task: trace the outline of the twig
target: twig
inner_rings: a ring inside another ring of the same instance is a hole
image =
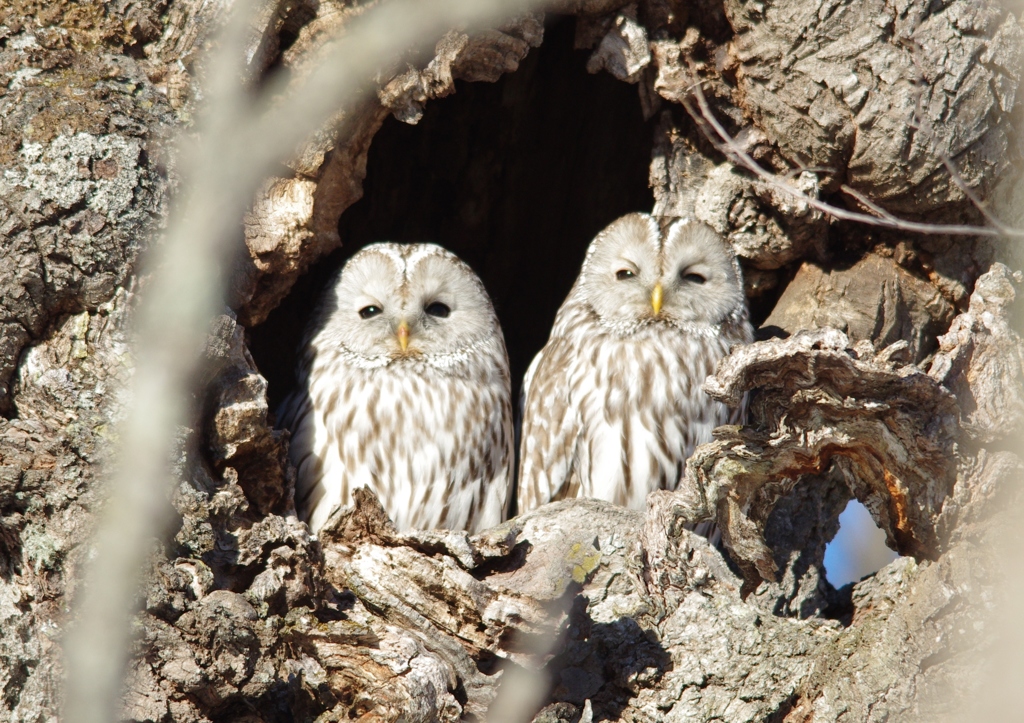
[[[989,211],[986,205],[968,185],[946,152],[941,151],[934,127],[924,109],[924,92],[928,85],[925,70],[920,61],[920,56],[924,51],[923,47],[912,38],[905,38],[900,42],[911,49],[909,56],[917,72],[917,78],[914,83],[917,87],[914,115],[909,125],[925,135],[934,144],[934,152],[942,162],[953,181],[983,216],[988,223],[1008,236],[1014,235],[1014,230]]]
[[[764,169],[743,149],[718,121],[710,107],[701,87],[702,80],[698,80],[690,86],[700,110],[694,108],[690,98],[683,97],[683,106],[701,129],[707,139],[721,152],[735,164],[746,169],[770,185],[796,198],[810,206],[834,218],[879,227],[932,235],[940,234],[1024,238],[1024,230],[1011,228],[1000,222],[995,228],[971,225],[922,223],[898,218],[847,186],[841,187],[847,192],[879,215],[874,216],[834,206],[809,195],[783,177]],[[695,70],[688,60],[692,74],[696,77]],[[988,219],[988,214],[982,210]]]
[[[866,207],[879,218],[888,220],[894,222],[899,222],[900,220],[889,212],[874,202],[864,194],[843,183],[840,187],[844,192],[853,197],[859,202]]]
[[[937,152],[940,158],[954,182],[983,216],[987,222],[1006,236],[1014,236],[1016,231],[1002,221],[991,212],[973,190],[966,183],[950,158],[945,153]]]
[[[287,89],[281,79],[268,83],[254,102],[243,87],[246,23],[258,0],[237,0],[217,54],[211,59],[207,109],[200,119],[199,140],[181,151],[185,193],[175,203],[167,233],[147,259],[151,279],[138,309],[132,401],[120,433],[121,451],[75,605],[78,621],[68,632],[65,649],[67,675],[64,719],[85,723],[105,723],[119,719],[120,691],[140,577],[151,550],[150,541],[160,535],[170,516],[169,494],[176,430],[188,420],[203,340],[212,318],[224,303],[225,272],[237,250],[241,217],[263,178],[338,111],[350,107],[371,85],[372,75],[411,49],[431,46],[448,28],[486,26],[540,4],[540,0],[389,0],[370,8],[354,21],[302,86]]]

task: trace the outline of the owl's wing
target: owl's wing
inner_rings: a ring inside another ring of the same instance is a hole
[[[304,389],[291,391],[279,405],[275,411],[276,422],[274,426],[278,429],[290,429],[294,427],[297,418],[300,414],[306,412],[303,408],[308,397]]]
[[[524,378],[523,393],[523,416],[520,447],[520,463],[518,493],[518,510],[520,514],[550,502],[572,495],[572,481],[577,475],[574,469],[576,445],[581,433],[580,414],[573,401],[569,375],[574,350],[569,342],[562,338],[552,338],[534,359]]]
[[[290,430],[289,456],[298,473],[296,477],[295,503],[298,514],[303,519],[307,519],[315,510],[324,494],[322,482],[322,465],[314,451],[315,441],[314,414],[308,393],[305,387],[290,393],[277,409],[277,428]]]

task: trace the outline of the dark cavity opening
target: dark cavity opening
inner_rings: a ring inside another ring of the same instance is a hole
[[[654,198],[647,184],[654,124],[643,119],[636,86],[623,83],[606,73],[588,74],[585,67],[590,50],[573,50],[575,20],[561,17],[548,22],[542,47],[532,50],[517,71],[493,83],[456,82],[456,94],[427,103],[423,119],[413,127],[389,117],[371,144],[363,198],[343,213],[339,226],[343,247],[314,266],[264,323],[250,330],[250,350],[268,382],[271,407],[275,408],[294,385],[293,372],[307,320],[329,277],[359,248],[375,241],[434,242],[455,252],[480,275],[496,307],[506,339],[515,395],[527,366],[545,342],[557,310],[577,276],[586,246],[603,227],[626,212],[651,210]]]

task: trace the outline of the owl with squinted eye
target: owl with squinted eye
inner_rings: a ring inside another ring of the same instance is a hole
[[[548,342],[533,360],[524,380],[518,504],[520,513],[563,498],[592,497],[643,510],[649,493],[659,489],[674,490],[683,474],[686,459],[698,444],[710,441],[713,428],[736,421],[740,413],[708,397],[701,386],[732,346],[752,341],[739,263],[728,244],[710,227],[687,219],[663,224],[648,214],[635,213],[620,218],[601,231],[589,246],[578,279],[559,310]]]
[[[375,493],[399,530],[441,528],[476,531],[499,524],[505,517],[513,457],[513,434],[508,361],[500,326],[483,284],[468,266],[451,253],[433,244],[377,243],[360,250],[346,264],[327,291],[311,324],[299,369],[300,389],[285,400],[279,412],[279,424],[291,430],[290,456],[297,469],[296,509],[316,533],[334,509],[352,503],[352,490],[364,486]]]

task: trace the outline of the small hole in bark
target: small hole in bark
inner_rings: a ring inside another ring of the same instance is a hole
[[[457,702],[464,707],[468,701],[468,696],[461,678],[458,678],[456,687],[451,691]]]
[[[840,528],[837,534],[826,546],[824,562],[827,580],[837,589],[849,583],[858,581],[866,576],[874,573],[894,560],[899,555],[885,545],[885,533],[877,527],[868,510],[858,500],[851,500],[839,518]]]
[[[509,352],[514,394],[531,359],[546,341],[555,314],[577,276],[586,246],[601,228],[628,211],[651,211],[654,199],[647,182],[654,128],[642,115],[637,86],[618,81],[608,73],[588,74],[585,67],[589,51],[573,49],[574,19],[557,17],[547,24],[543,46],[531,50],[515,73],[503,75],[496,83],[458,81],[456,94],[428,102],[422,120],[413,127],[390,117],[374,138],[369,153],[363,198],[343,213],[339,226],[343,247],[316,264],[266,322],[250,330],[250,350],[268,382],[271,407],[275,408],[294,383],[293,372],[305,326],[318,296],[337,268],[363,245],[382,240],[437,243],[454,251],[482,277],[499,315]]]
[[[488,559],[468,572],[477,579],[483,580],[495,574],[512,572],[520,568],[525,563],[532,546],[529,542],[524,540],[515,545],[510,554]]]
[[[489,676],[495,674],[503,661],[490,651],[482,650],[476,658],[476,664],[479,671],[483,674]]]

